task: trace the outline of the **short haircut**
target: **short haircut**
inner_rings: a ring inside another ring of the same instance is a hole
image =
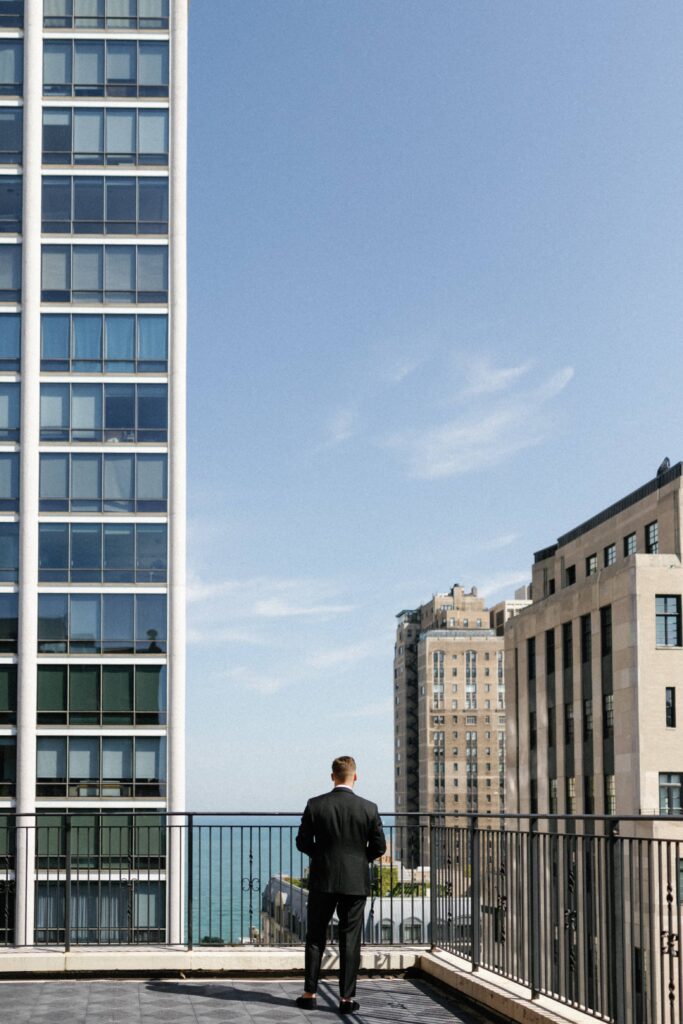
[[[332,763],[332,773],[335,779],[345,779],[353,775],[356,771],[356,763],[353,757],[349,756],[341,756],[334,759]]]

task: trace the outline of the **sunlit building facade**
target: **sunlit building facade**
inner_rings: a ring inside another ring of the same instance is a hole
[[[0,797],[4,805],[42,826],[17,861],[16,942],[59,940],[64,891],[44,878],[45,859],[68,811],[81,811],[81,837],[95,866],[102,863],[101,822],[120,822],[132,860],[162,820],[160,813],[184,806],[185,323],[186,315],[185,255],[187,0],[0,0],[0,751]],[[179,909],[168,898],[168,858],[157,857],[153,875],[110,874],[108,887],[72,895],[77,941],[116,941],[123,930],[164,937],[179,929]],[[36,867],[35,887],[22,882]]]

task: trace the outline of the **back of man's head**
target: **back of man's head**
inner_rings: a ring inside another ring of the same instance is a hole
[[[333,778],[336,782],[343,783],[350,780],[353,780],[356,774],[356,763],[353,757],[349,756],[341,756],[334,759],[332,763],[332,774]]]

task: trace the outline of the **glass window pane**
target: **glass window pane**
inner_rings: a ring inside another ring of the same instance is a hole
[[[135,386],[126,384],[122,385],[105,385],[105,427],[107,439],[130,440],[135,440]]]
[[[136,638],[138,649],[145,653],[162,653],[165,648],[166,634],[166,596],[154,594],[139,594],[136,601]]]
[[[167,316],[143,316],[138,317],[138,359],[151,362],[166,363],[167,359]]]
[[[71,27],[72,11],[73,4],[71,0],[44,0],[44,23],[46,27]]]
[[[42,357],[43,361],[68,363],[69,355],[69,343],[70,321],[69,316],[57,315],[43,315],[41,326],[42,344]]]
[[[107,301],[116,302],[132,302],[135,298],[135,246],[106,246],[106,293]]]
[[[132,651],[133,645],[134,594],[104,594],[103,598],[104,604],[104,651],[114,652],[119,651]]]
[[[74,90],[76,95],[102,95],[104,79],[104,44],[100,42],[88,41],[77,41],[75,45],[74,64]]]
[[[147,233],[162,234],[168,231],[168,181],[159,179],[152,178],[148,179],[140,179],[138,183],[139,199],[139,233]]]
[[[19,524],[3,522],[0,525],[0,582],[16,582],[18,578],[19,552]]]
[[[23,111],[19,108],[1,108],[0,113],[0,162],[4,164],[20,164],[22,158],[23,140],[22,136],[23,118]]]
[[[74,0],[74,11],[75,27],[80,28],[103,28],[105,24],[104,19],[104,14],[105,0]]]
[[[101,636],[100,614],[101,606],[101,596],[97,594],[72,594],[70,601],[70,639],[72,647],[82,650],[95,651],[99,649]]]
[[[141,302],[149,301],[153,302],[165,301],[167,297],[168,281],[168,251],[166,247],[158,246],[140,246],[138,252],[138,297]]]
[[[61,780],[66,778],[66,739],[62,737],[38,737],[37,742],[37,774],[39,779],[46,780]]]
[[[142,42],[139,46],[139,82],[141,89],[141,95],[159,95],[161,92],[143,90],[143,87],[159,88],[168,86],[168,44],[163,42]]]
[[[0,594],[0,651],[7,653],[16,651],[16,642],[18,635],[18,595],[14,593]]]
[[[67,233],[71,232],[71,216],[72,202],[71,179],[64,177],[45,177],[42,184],[42,223],[44,232]]]
[[[23,41],[0,39],[0,95],[21,95],[23,79]]]
[[[109,42],[107,52],[107,79],[110,95],[128,95],[133,94],[137,76],[137,63],[136,44],[132,42]]]
[[[10,723],[16,721],[17,700],[17,670],[16,666],[6,665],[0,666],[0,720],[6,723]]]
[[[103,321],[101,316],[75,315],[73,323],[73,349],[74,369],[93,372],[101,370]]]
[[[168,0],[138,0],[138,15],[141,28],[162,28],[167,27],[169,14],[169,4]]]
[[[165,740],[160,737],[142,737],[136,739],[135,762],[135,776],[138,781],[165,779]]]
[[[79,738],[71,737],[69,743],[69,780],[95,780],[99,778],[99,739],[95,737],[83,737]]]
[[[133,511],[134,491],[134,455],[106,455],[104,470],[104,489],[105,511]]]
[[[135,161],[136,148],[135,144],[136,110],[107,110],[106,143],[107,163],[116,165],[120,163],[127,164]]]
[[[42,284],[43,296],[46,301],[69,301],[71,284],[71,268],[70,263],[71,251],[69,246],[46,245],[42,250]]]
[[[76,454],[72,456],[71,468],[72,480],[71,492],[72,498],[72,507],[74,511],[99,511],[101,499],[101,463],[102,455]]]
[[[138,145],[139,159],[141,163],[147,162],[157,164],[166,163],[168,152],[168,112],[163,110],[152,110],[146,111],[140,110],[138,116]]]
[[[19,430],[19,417],[20,413],[19,404],[19,384],[9,383],[0,383],[0,439],[17,439]]]
[[[0,368],[11,369],[17,367],[20,358],[21,338],[21,319],[19,314],[10,314],[8,315],[0,315]]]
[[[47,440],[68,440],[69,418],[69,384],[46,385],[41,384],[40,414],[41,438]]]
[[[40,495],[41,501],[66,500],[68,496],[69,463],[67,454],[61,453],[57,454],[40,454]]]
[[[100,440],[102,425],[102,385],[84,385],[72,385],[72,414],[71,427],[73,440]]]
[[[106,205],[107,229],[108,233],[118,233],[131,234],[136,232],[136,180],[132,178],[108,178],[106,185],[107,200]]]
[[[141,713],[155,713],[160,716],[159,720],[162,721],[166,710],[166,668],[162,666],[137,666],[136,671],[136,712]]]
[[[100,670],[98,666],[80,666],[71,666],[69,678],[69,705],[70,719],[73,724],[98,721],[99,717],[98,713],[100,705],[100,683],[99,678]]]
[[[11,510],[18,504],[19,470],[18,454],[13,452],[0,452],[0,509]]]
[[[0,301],[20,301],[21,297],[21,247],[17,245],[2,245],[0,249]]]
[[[47,41],[44,43],[43,62],[44,94],[71,95],[72,71],[72,41],[62,42]],[[2,59],[0,55],[0,69],[2,66]]]
[[[38,640],[53,641],[64,641],[67,637],[68,600],[67,594],[38,594]]]
[[[121,372],[134,371],[135,347],[135,318],[131,316],[106,316],[106,349],[107,369],[111,371],[121,370]]]
[[[137,501],[165,502],[167,497],[167,457],[163,455],[139,455],[137,461]]]
[[[43,114],[43,159],[45,163],[71,163],[72,144],[71,111],[67,109],[44,109]]]
[[[74,181],[73,216],[73,232],[84,234],[101,234],[104,230],[104,182],[102,178],[96,177],[76,177]]]
[[[22,178],[16,174],[0,176],[0,232],[4,233],[21,232],[22,193]]]
[[[69,525],[65,523],[40,523],[39,528],[39,580],[44,581],[64,581],[68,580],[69,544]]]
[[[134,562],[135,528],[133,524],[116,524],[105,524],[104,531],[104,565],[106,572],[106,579],[112,582],[125,582],[133,579]]]
[[[127,721],[132,721],[133,702],[133,675],[134,671],[132,666],[115,666],[105,665],[103,669],[103,688],[102,705],[104,714],[120,716],[120,720]],[[107,720],[111,722],[112,718],[108,716]]]
[[[73,301],[91,301],[102,302],[103,274],[103,246],[84,245],[86,246],[73,246]]]
[[[165,441],[167,436],[168,414],[167,410],[168,402],[167,385],[139,385],[137,389],[138,411],[138,440],[145,441]]]
[[[67,671],[66,666],[38,666],[38,711],[65,712],[67,707]]]
[[[164,581],[166,577],[167,563],[167,528],[165,524],[140,524],[137,528],[137,540],[136,567],[138,571],[138,579],[142,581],[147,580],[152,581],[156,580]]]
[[[133,742],[131,737],[104,737],[103,741],[102,756],[102,773],[103,779],[122,780],[132,780]]]
[[[102,546],[101,539],[103,527],[99,524],[78,524],[74,523],[71,527],[71,555],[70,566],[74,582],[83,582],[98,581],[101,576]]]
[[[104,110],[97,110],[76,109],[74,113],[74,163],[102,163],[104,147]]]

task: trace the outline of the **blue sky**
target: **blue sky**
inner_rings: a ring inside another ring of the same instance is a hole
[[[678,2],[423,0],[191,0],[190,164],[188,804],[195,808],[297,810],[311,793],[326,789],[332,756],[353,752],[359,763],[359,791],[392,808],[392,666],[395,614],[460,581],[497,600],[528,579],[533,551],[653,476],[662,457],[681,458],[681,344],[683,332],[683,61],[683,8]]]

